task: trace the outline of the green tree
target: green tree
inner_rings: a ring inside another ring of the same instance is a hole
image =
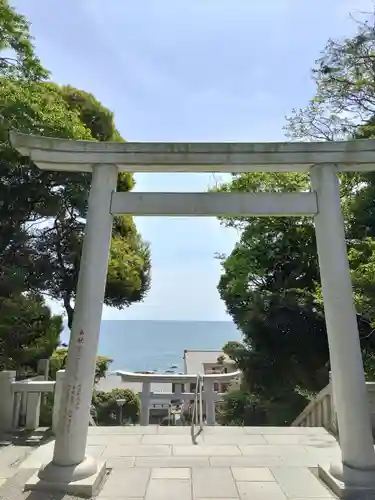
[[[2,52],[0,59],[0,76],[6,76],[14,78],[31,79],[37,80],[48,78],[48,73],[43,67],[35,54],[31,36],[29,30],[29,24],[24,16],[17,13],[9,4],[8,0],[0,0],[0,52]]]
[[[312,77],[315,84],[315,94],[306,107],[302,109],[294,109],[288,118],[285,132],[291,138],[301,140],[319,140],[362,139],[375,138],[375,11],[360,21],[356,21],[357,33],[354,37],[335,40],[329,40],[312,70]],[[346,218],[348,240],[368,237],[375,238],[375,211],[373,201],[375,194],[375,173],[366,174],[347,174],[341,176],[341,182],[347,185],[348,189],[342,200]]]
[[[52,354],[50,360],[50,366],[49,375],[51,380],[56,380],[56,373],[57,371],[65,369],[66,365],[67,358],[68,352],[68,348],[62,347],[58,347]],[[105,377],[110,365],[114,361],[110,358],[105,356],[97,356],[96,362],[95,383],[99,381],[100,379]]]
[[[235,322],[243,333],[243,343],[229,346],[229,354],[244,372],[247,386],[252,394],[257,394],[270,413],[287,422],[293,417],[284,408],[294,400],[295,408],[299,407],[301,397],[322,387],[328,380],[329,361],[314,234],[312,220],[305,218],[257,218],[249,219],[223,218],[223,224],[240,229],[239,241],[230,256],[221,256],[223,271],[219,284],[219,292]],[[293,112],[288,122],[287,131],[291,137],[306,140],[325,140],[372,137],[374,124],[375,46],[374,16],[372,14],[368,23],[358,24],[358,34],[349,40],[329,41],[313,72],[316,85],[316,94],[306,109]],[[346,174],[341,176],[342,206],[345,218],[349,253],[361,339],[368,374],[375,372],[372,367],[374,347],[373,328],[375,313],[373,296],[373,274],[375,225],[373,201],[375,194],[375,175]],[[218,188],[224,191],[309,191],[308,176],[297,174],[254,174],[233,174],[232,181]]]
[[[50,356],[58,344],[62,323],[61,317],[52,315],[40,294],[35,292],[39,278],[35,263],[37,257],[32,247],[26,224],[33,224],[40,215],[46,215],[48,189],[44,189],[44,181],[39,171],[27,168],[28,163],[9,147],[7,135],[8,126],[21,121],[24,114],[29,116],[34,128],[40,126],[39,116],[44,113],[36,111],[37,105],[45,109],[46,114],[54,114],[50,100],[47,96],[48,88],[44,93],[39,91],[36,98],[36,89],[42,89],[40,81],[47,77],[48,73],[42,66],[34,51],[27,21],[12,8],[6,0],[0,0],[0,196],[0,319],[0,369],[15,369],[20,377],[35,373],[38,359]],[[58,102],[54,110],[56,114],[55,121],[57,128],[61,127],[61,115]],[[64,128],[75,124],[68,121]]]
[[[114,124],[113,114],[91,95],[68,86],[60,87],[44,80],[49,76],[34,52],[28,22],[11,8],[7,1],[0,0],[0,226],[0,298],[24,305],[27,298],[31,302],[40,292],[63,301],[71,325],[73,313],[71,303],[75,293],[90,180],[90,176],[86,174],[71,174],[41,171],[27,158],[23,157],[11,147],[8,138],[8,129],[16,129],[22,132],[62,138],[86,140],[122,140]],[[123,307],[143,298],[150,285],[150,258],[148,246],[141,239],[130,216],[115,218],[105,303],[118,307]],[[125,191],[132,188],[134,183],[131,174],[120,174],[118,181],[118,190]]]
[[[312,70],[312,77],[315,84],[315,94],[306,107],[302,109],[294,109],[288,119],[285,131],[290,138],[308,140],[331,140],[348,139],[348,137],[358,137],[367,138],[374,135],[375,97],[375,28],[374,23],[375,13],[370,13],[365,17],[355,21],[357,29],[355,36],[338,39],[329,39],[320,56],[317,60]]]
[[[100,103],[92,94],[79,90],[69,85],[65,85],[60,88],[63,97],[70,110],[77,111],[81,122],[85,124],[90,131],[93,138],[98,141],[108,141],[125,142],[116,128],[114,121],[114,114]],[[130,173],[124,173],[120,175],[122,180],[127,180],[128,184],[127,188],[120,189],[123,191],[129,190],[133,185],[133,179]]]
[[[291,139],[312,140],[367,139],[375,136],[375,11],[355,21],[357,28],[356,36],[335,40],[329,40],[313,68],[312,75],[315,85],[315,94],[305,108],[293,111],[287,120],[285,131]],[[375,174],[371,172],[366,174],[349,174],[341,175],[341,184],[347,188],[342,197],[342,206],[345,213],[347,241],[357,310],[363,319],[373,326],[375,317],[375,307],[372,275],[375,258],[375,210],[373,201],[375,197]]]
[[[59,343],[59,338],[63,326],[61,317],[52,315],[50,310],[46,305],[42,296],[33,294],[21,295],[6,297],[0,297],[0,370],[16,370],[19,377],[36,374],[38,360],[50,357],[52,353]]]
[[[266,391],[271,394],[284,390],[288,383],[291,389],[300,383],[316,391],[328,378],[328,348],[321,308],[315,299],[316,282],[319,278],[312,221],[306,218],[271,218],[223,219],[224,224],[241,229],[239,241],[229,256],[222,256],[223,273],[218,286],[219,292],[226,305],[228,311],[244,336],[242,349],[237,345],[232,346],[236,353],[228,354],[235,359],[245,374],[252,392]],[[293,191],[306,189],[307,180],[304,175],[258,173],[234,175],[231,183],[219,187],[224,191]]]
[[[216,414],[217,422],[221,425],[250,425],[246,421],[246,417],[245,415],[247,406],[251,405],[251,395],[247,392],[243,390],[237,390],[235,391],[230,391],[224,395],[224,401],[216,406]],[[263,424],[264,418],[261,423]]]
[[[133,423],[138,422],[140,406],[139,397],[132,391],[128,389],[114,389],[109,392],[95,391],[93,395],[93,405],[95,409],[96,425],[123,425],[129,421]],[[120,400],[126,400],[122,404],[122,411],[117,401]]]
[[[7,277],[13,275],[14,280],[4,279],[3,284],[11,290],[15,282],[25,289],[35,289],[63,302],[71,325],[73,314],[71,303],[74,298],[79,268],[90,176],[83,174],[67,174],[40,171],[26,158],[22,157],[10,147],[7,137],[7,129],[13,128],[30,133],[79,139],[93,139],[89,125],[94,124],[94,132],[102,136],[98,121],[92,118],[94,107],[98,108],[97,115],[106,120],[103,128],[112,123],[112,139],[118,136],[110,114],[90,95],[76,90],[76,94],[81,97],[80,104],[68,108],[67,101],[72,100],[73,87],[59,87],[51,83],[30,83],[26,86],[17,81],[5,79],[0,89],[0,108],[3,112],[0,127],[1,148],[0,155],[1,178],[0,197],[0,218],[3,230],[0,239],[0,252],[2,256],[2,274]],[[115,217],[106,292],[106,304],[121,308],[142,299],[149,288],[150,282],[150,255],[148,246],[138,234],[132,218],[128,216]],[[133,185],[132,175],[120,174],[118,184],[120,190],[130,189]],[[85,116],[89,123],[81,122],[81,116]],[[92,115],[83,108],[85,102]]]
[[[90,133],[80,121],[78,115],[68,110],[64,101],[54,85],[31,81],[27,86],[16,80],[2,79],[0,88],[0,213],[1,233],[0,237],[1,273],[2,294],[18,293],[28,290],[43,290],[43,282],[48,262],[41,260],[36,247],[41,231],[40,223],[53,217],[59,212],[61,205],[66,199],[70,206],[77,205],[75,191],[81,189],[83,193],[81,175],[68,176],[42,171],[35,167],[28,158],[21,157],[10,145],[8,139],[8,129],[13,128],[29,133],[34,132],[63,137],[90,138]]]
[[[86,204],[89,181],[86,175],[81,175],[82,181],[87,183],[82,186],[75,185],[70,197],[62,200],[66,204],[55,217],[53,224],[38,234],[37,252],[42,262],[46,262],[50,274],[46,273],[45,290],[49,296],[63,302],[68,318],[69,327],[71,327],[74,311],[72,305],[77,284],[85,225],[83,219],[87,208]],[[120,309],[143,299],[150,286],[150,254],[148,245],[143,241],[137,231],[132,216],[116,216],[114,220],[105,299],[106,304]],[[80,119],[95,140],[110,140],[123,141],[115,127],[113,114],[91,95],[70,86],[65,86],[58,89],[71,112],[77,113]],[[132,188],[135,183],[130,173],[120,173],[118,179],[118,191],[126,191]]]
[[[84,234],[84,223],[78,216],[73,218],[60,220],[55,219],[53,226],[44,229],[37,240],[35,247],[39,256],[40,262],[45,268],[43,290],[53,299],[62,300],[68,317],[68,324],[71,328],[74,310],[72,305],[78,280],[81,252]],[[138,233],[131,217],[115,217],[114,221],[109,259],[105,298],[106,304],[120,309],[138,301],[142,300],[150,285],[150,254],[148,245],[144,243]]]

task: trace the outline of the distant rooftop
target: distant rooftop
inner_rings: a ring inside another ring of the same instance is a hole
[[[219,356],[224,356],[224,363],[229,364],[235,363],[225,354],[220,350],[188,350],[186,349],[183,356],[184,362],[185,373],[192,373],[196,374],[200,373],[204,373],[204,365],[209,364],[217,364],[217,360]]]

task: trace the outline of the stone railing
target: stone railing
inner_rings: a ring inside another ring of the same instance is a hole
[[[30,430],[36,429],[39,425],[41,403],[43,394],[48,393],[53,393],[55,388],[55,382],[46,381],[43,376],[37,376],[25,380],[17,381],[13,381],[11,386],[13,397],[12,428],[16,429],[19,428]]]
[[[183,401],[183,408],[187,402],[189,402],[195,399],[195,392],[187,392],[185,389],[197,381],[197,374],[169,374],[147,373],[138,373],[122,371],[116,371],[115,374],[121,377],[123,382],[137,382],[142,384],[142,389],[140,393],[141,406],[140,413],[140,425],[147,426],[150,420],[150,408],[153,406],[151,401],[169,401],[178,400]],[[241,371],[221,374],[210,374],[204,375],[203,382],[203,398],[205,405],[206,425],[215,425],[216,421],[215,412],[216,402],[223,400],[223,394],[214,391],[214,382],[221,383],[229,382],[241,376]],[[151,390],[152,383],[159,383],[171,384],[176,389],[169,392],[156,392]]]
[[[16,381],[16,371],[2,371],[0,374],[0,396],[1,400],[0,409],[0,429],[3,431],[11,431],[16,429],[23,428],[30,430],[35,429],[39,426],[39,417],[42,394],[47,393],[54,393],[56,381],[47,381],[43,375],[23,380]]]
[[[331,381],[307,406],[296,419],[291,426],[321,427],[325,428],[334,434],[338,435],[337,421]],[[366,382],[366,386],[368,394],[369,408],[371,415],[373,434],[375,438],[375,382]]]
[[[54,393],[52,420],[52,429],[55,433],[60,409],[65,371],[61,370],[56,373],[56,381],[45,380],[45,375],[39,375],[28,379],[16,381],[16,371],[0,371],[0,431],[7,432],[22,428],[29,430],[33,430],[39,427],[41,402],[43,393]],[[195,398],[195,392],[185,392],[185,385],[196,382],[196,375],[143,374],[128,372],[116,372],[125,381],[142,382],[142,389],[140,393],[141,405],[141,412],[140,421],[141,425],[148,425],[151,400],[163,402],[176,400],[187,402]],[[215,425],[215,408],[216,402],[222,400],[223,395],[214,391],[214,382],[228,382],[240,376],[240,372],[206,375],[204,379],[204,391],[203,396],[205,403],[207,424]],[[151,392],[151,386],[152,382],[173,384],[175,390],[171,392]],[[90,425],[94,425],[91,418]]]
[[[62,392],[62,387],[65,370],[59,370],[56,375],[56,381],[51,381],[45,380],[45,375],[40,375],[27,379],[16,381],[16,371],[4,371],[0,372],[0,431],[7,432],[22,428],[28,430],[33,430],[39,427],[40,415],[40,410],[42,399],[42,395],[48,393],[54,393],[54,399],[52,421],[52,430],[56,431],[57,420],[59,412]]]
[[[336,434],[337,429],[336,418],[333,402],[331,382],[321,390],[318,394],[306,407],[293,423],[292,426],[313,427],[323,427],[329,431]]]

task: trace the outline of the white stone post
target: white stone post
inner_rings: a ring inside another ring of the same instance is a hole
[[[336,410],[342,455],[342,463],[331,465],[330,471],[333,476],[341,480],[347,485],[375,485],[375,458],[369,408],[362,359],[356,315],[353,299],[352,289],[345,237],[344,223],[340,203],[340,189],[336,168],[332,165],[319,165],[311,168],[311,182],[313,190],[317,193],[318,213],[315,217],[315,227],[329,348],[334,398],[334,406]]]
[[[337,416],[335,401],[335,397],[333,388],[332,375],[331,370],[329,373],[330,400],[330,424],[329,422],[330,427],[336,436],[338,435]]]
[[[151,386],[150,382],[143,382],[142,385],[141,399],[140,416],[140,425],[143,426],[148,426],[149,424],[149,413],[151,394]]]
[[[26,419],[25,425],[25,429],[30,430],[36,430],[39,426],[40,416],[41,394],[40,392],[28,392],[27,395]]]
[[[184,391],[184,384],[178,383],[173,383],[172,385],[172,389],[174,387],[173,395],[173,399],[182,401],[182,394]]]
[[[15,371],[0,371],[0,398],[1,402],[0,407],[0,430],[4,432],[11,431],[13,424],[14,394],[12,390],[12,383],[15,381],[16,373]]]
[[[22,428],[26,425],[27,407],[27,392],[21,392],[20,394],[20,398],[19,417],[19,423]]]
[[[13,410],[12,429],[18,429],[19,427],[20,416],[21,400],[21,393],[15,391],[14,395],[13,406]],[[0,425],[0,429],[1,431],[1,427]]]
[[[204,378],[204,391],[203,393],[205,401],[206,411],[206,421],[207,425],[215,425],[216,421],[215,408],[215,402],[214,383],[212,379]]]
[[[65,374],[65,370],[58,370],[56,373],[56,378],[54,394],[53,403],[52,426],[52,430],[53,434],[56,434],[57,430],[59,415],[61,411],[61,406],[63,391],[63,386]]]
[[[59,415],[52,463],[39,470],[39,478],[47,482],[71,482],[98,474],[98,465],[92,457],[85,457],[86,444],[88,431],[98,343],[107,273],[108,260],[113,220],[110,211],[111,197],[117,186],[117,167],[113,165],[94,165],[91,185],[83,246],[82,251],[73,322],[70,338],[61,405],[62,410]]]
[[[50,359],[40,359],[37,364],[37,370],[38,374],[43,375],[44,379],[47,380],[48,380],[49,375]]]

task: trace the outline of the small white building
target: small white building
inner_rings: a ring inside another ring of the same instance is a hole
[[[232,373],[238,370],[237,369],[235,362],[220,350],[191,350],[185,349],[183,357],[184,365],[184,372],[187,374],[215,374]],[[214,382],[214,391],[222,393],[227,391],[229,384],[227,383],[222,383]],[[191,383],[189,388],[185,387],[185,392],[194,392],[196,383]]]

